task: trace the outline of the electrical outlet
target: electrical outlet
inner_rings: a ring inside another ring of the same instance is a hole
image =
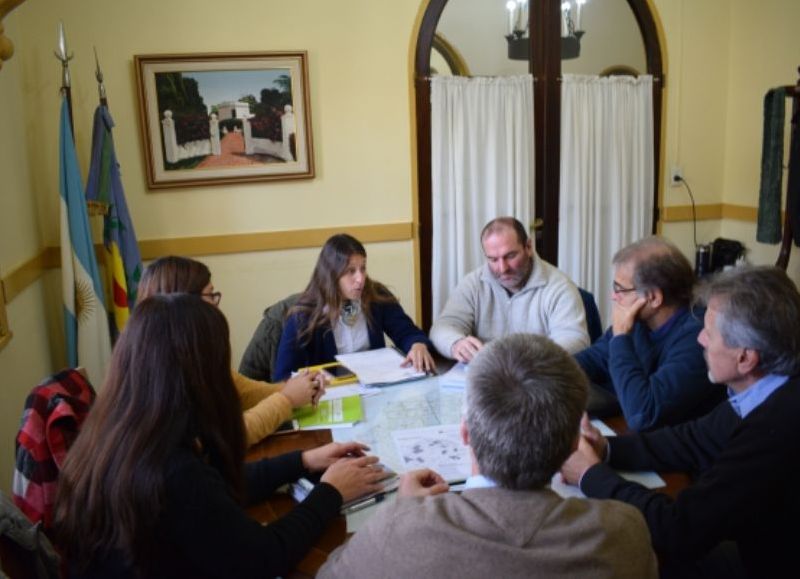
[[[679,165],[675,165],[671,167],[670,178],[670,183],[672,187],[676,187],[680,185],[683,180],[683,174],[682,169]]]

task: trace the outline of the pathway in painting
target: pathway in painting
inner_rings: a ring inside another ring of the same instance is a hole
[[[238,132],[230,132],[221,139],[221,155],[208,155],[198,166],[198,168],[229,167],[231,166],[260,165],[265,164],[266,160],[264,155],[245,155],[244,139],[242,134]]]

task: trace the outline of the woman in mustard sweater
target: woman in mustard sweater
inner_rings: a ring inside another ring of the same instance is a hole
[[[251,380],[232,369],[233,380],[243,408],[247,446],[254,444],[275,431],[280,425],[291,418],[293,408],[317,402],[324,392],[324,378],[319,373],[303,373],[282,383],[271,383]],[[214,289],[209,268],[204,264],[190,258],[168,255],[153,262],[144,271],[138,289],[137,303],[155,294],[185,293],[197,295],[217,307],[222,295]]]

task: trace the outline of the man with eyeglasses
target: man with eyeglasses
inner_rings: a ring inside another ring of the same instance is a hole
[[[612,323],[607,332],[590,347],[576,354],[576,359],[592,382],[588,406],[589,414],[602,417],[618,414],[621,410],[631,431],[641,431],[668,424],[676,424],[705,414],[724,398],[724,388],[709,383],[701,347],[696,340],[702,328],[701,320],[691,313],[692,294],[695,280],[692,268],[685,256],[671,243],[654,235],[633,243],[617,252],[613,259],[614,269]]]
[[[582,434],[577,450],[564,464],[561,471],[567,483],[578,484],[587,497],[616,499],[637,507],[644,515],[662,565],[661,578],[757,577],[762,578],[789,577],[797,572],[797,526],[800,515],[800,496],[796,490],[800,472],[800,339],[800,293],[784,271],[774,267],[743,266],[718,275],[700,292],[707,306],[703,329],[697,339],[704,349],[710,380],[728,387],[728,399],[703,418],[652,432],[605,438],[586,420],[582,424]],[[619,477],[613,469],[627,470],[647,469],[688,472],[695,475],[692,484],[673,498]]]
[[[569,278],[555,267],[537,256],[526,230],[520,221],[512,217],[499,217],[489,222],[481,232],[481,243],[486,259],[486,264],[468,274],[456,287],[430,331],[430,339],[442,355],[466,363],[470,362],[487,342],[514,333],[531,333],[546,336],[572,354],[589,345],[584,306],[577,288]]]

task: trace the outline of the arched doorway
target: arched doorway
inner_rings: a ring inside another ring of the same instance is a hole
[[[550,263],[557,263],[558,246],[561,86],[561,0],[529,0],[530,48],[529,70],[534,77],[535,171],[535,216],[542,226],[537,232],[537,252]],[[414,77],[416,108],[420,271],[421,300],[423,328],[429,328],[432,321],[431,277],[432,243],[432,197],[431,172],[430,63],[437,27],[448,0],[430,0],[421,22],[416,44]],[[655,163],[653,231],[658,220],[658,192],[660,185],[661,126],[664,80],[662,52],[654,16],[647,0],[626,0],[641,34],[645,52],[646,72],[653,76],[654,144]]]

